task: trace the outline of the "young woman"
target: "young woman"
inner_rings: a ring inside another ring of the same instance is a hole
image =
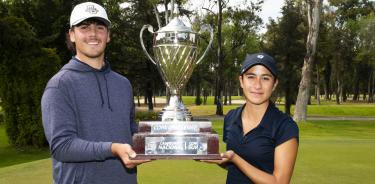
[[[248,55],[242,65],[239,78],[240,83],[246,102],[243,106],[230,111],[226,116],[224,120],[224,141],[227,145],[227,151],[222,156],[222,160],[210,161],[205,162],[216,163],[228,170],[227,179],[226,184],[268,183],[276,184],[283,183],[289,183],[292,175],[298,148],[298,128],[295,122],[290,117],[278,110],[270,100],[270,98],[278,83],[276,63],[272,57],[263,53]]]

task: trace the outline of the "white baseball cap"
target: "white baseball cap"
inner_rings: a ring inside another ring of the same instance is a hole
[[[111,23],[104,8],[98,4],[91,2],[84,2],[86,3],[82,3],[75,6],[71,13],[70,20],[70,27],[71,27],[78,24],[83,21],[89,18],[96,18],[103,21],[107,26],[110,26]]]

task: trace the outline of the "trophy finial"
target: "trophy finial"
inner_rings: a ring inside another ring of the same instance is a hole
[[[174,17],[167,25],[159,29],[157,32],[189,32],[193,32],[191,27],[186,26],[180,18],[176,17]]]

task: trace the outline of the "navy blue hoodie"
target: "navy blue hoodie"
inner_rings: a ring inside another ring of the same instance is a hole
[[[46,87],[42,99],[42,111],[43,125],[46,137],[49,143],[53,162],[53,175],[54,183],[63,184],[84,183],[93,184],[98,183],[115,184],[119,183],[124,184],[132,184],[137,183],[136,178],[136,169],[127,169],[118,158],[114,157],[111,151],[111,142],[132,144],[132,134],[137,131],[137,126],[134,121],[134,112],[132,88],[130,82],[124,77],[112,71],[108,63],[100,70],[95,69],[73,57],[56,75],[51,78]]]

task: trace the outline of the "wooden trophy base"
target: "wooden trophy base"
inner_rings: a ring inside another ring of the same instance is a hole
[[[219,137],[216,132],[212,131],[211,122],[207,121],[187,121],[185,122],[140,122],[139,129],[139,133],[133,134],[133,150],[137,153],[137,157],[133,158],[135,160],[154,160],[158,159],[171,160],[220,160],[221,158],[219,152]]]

